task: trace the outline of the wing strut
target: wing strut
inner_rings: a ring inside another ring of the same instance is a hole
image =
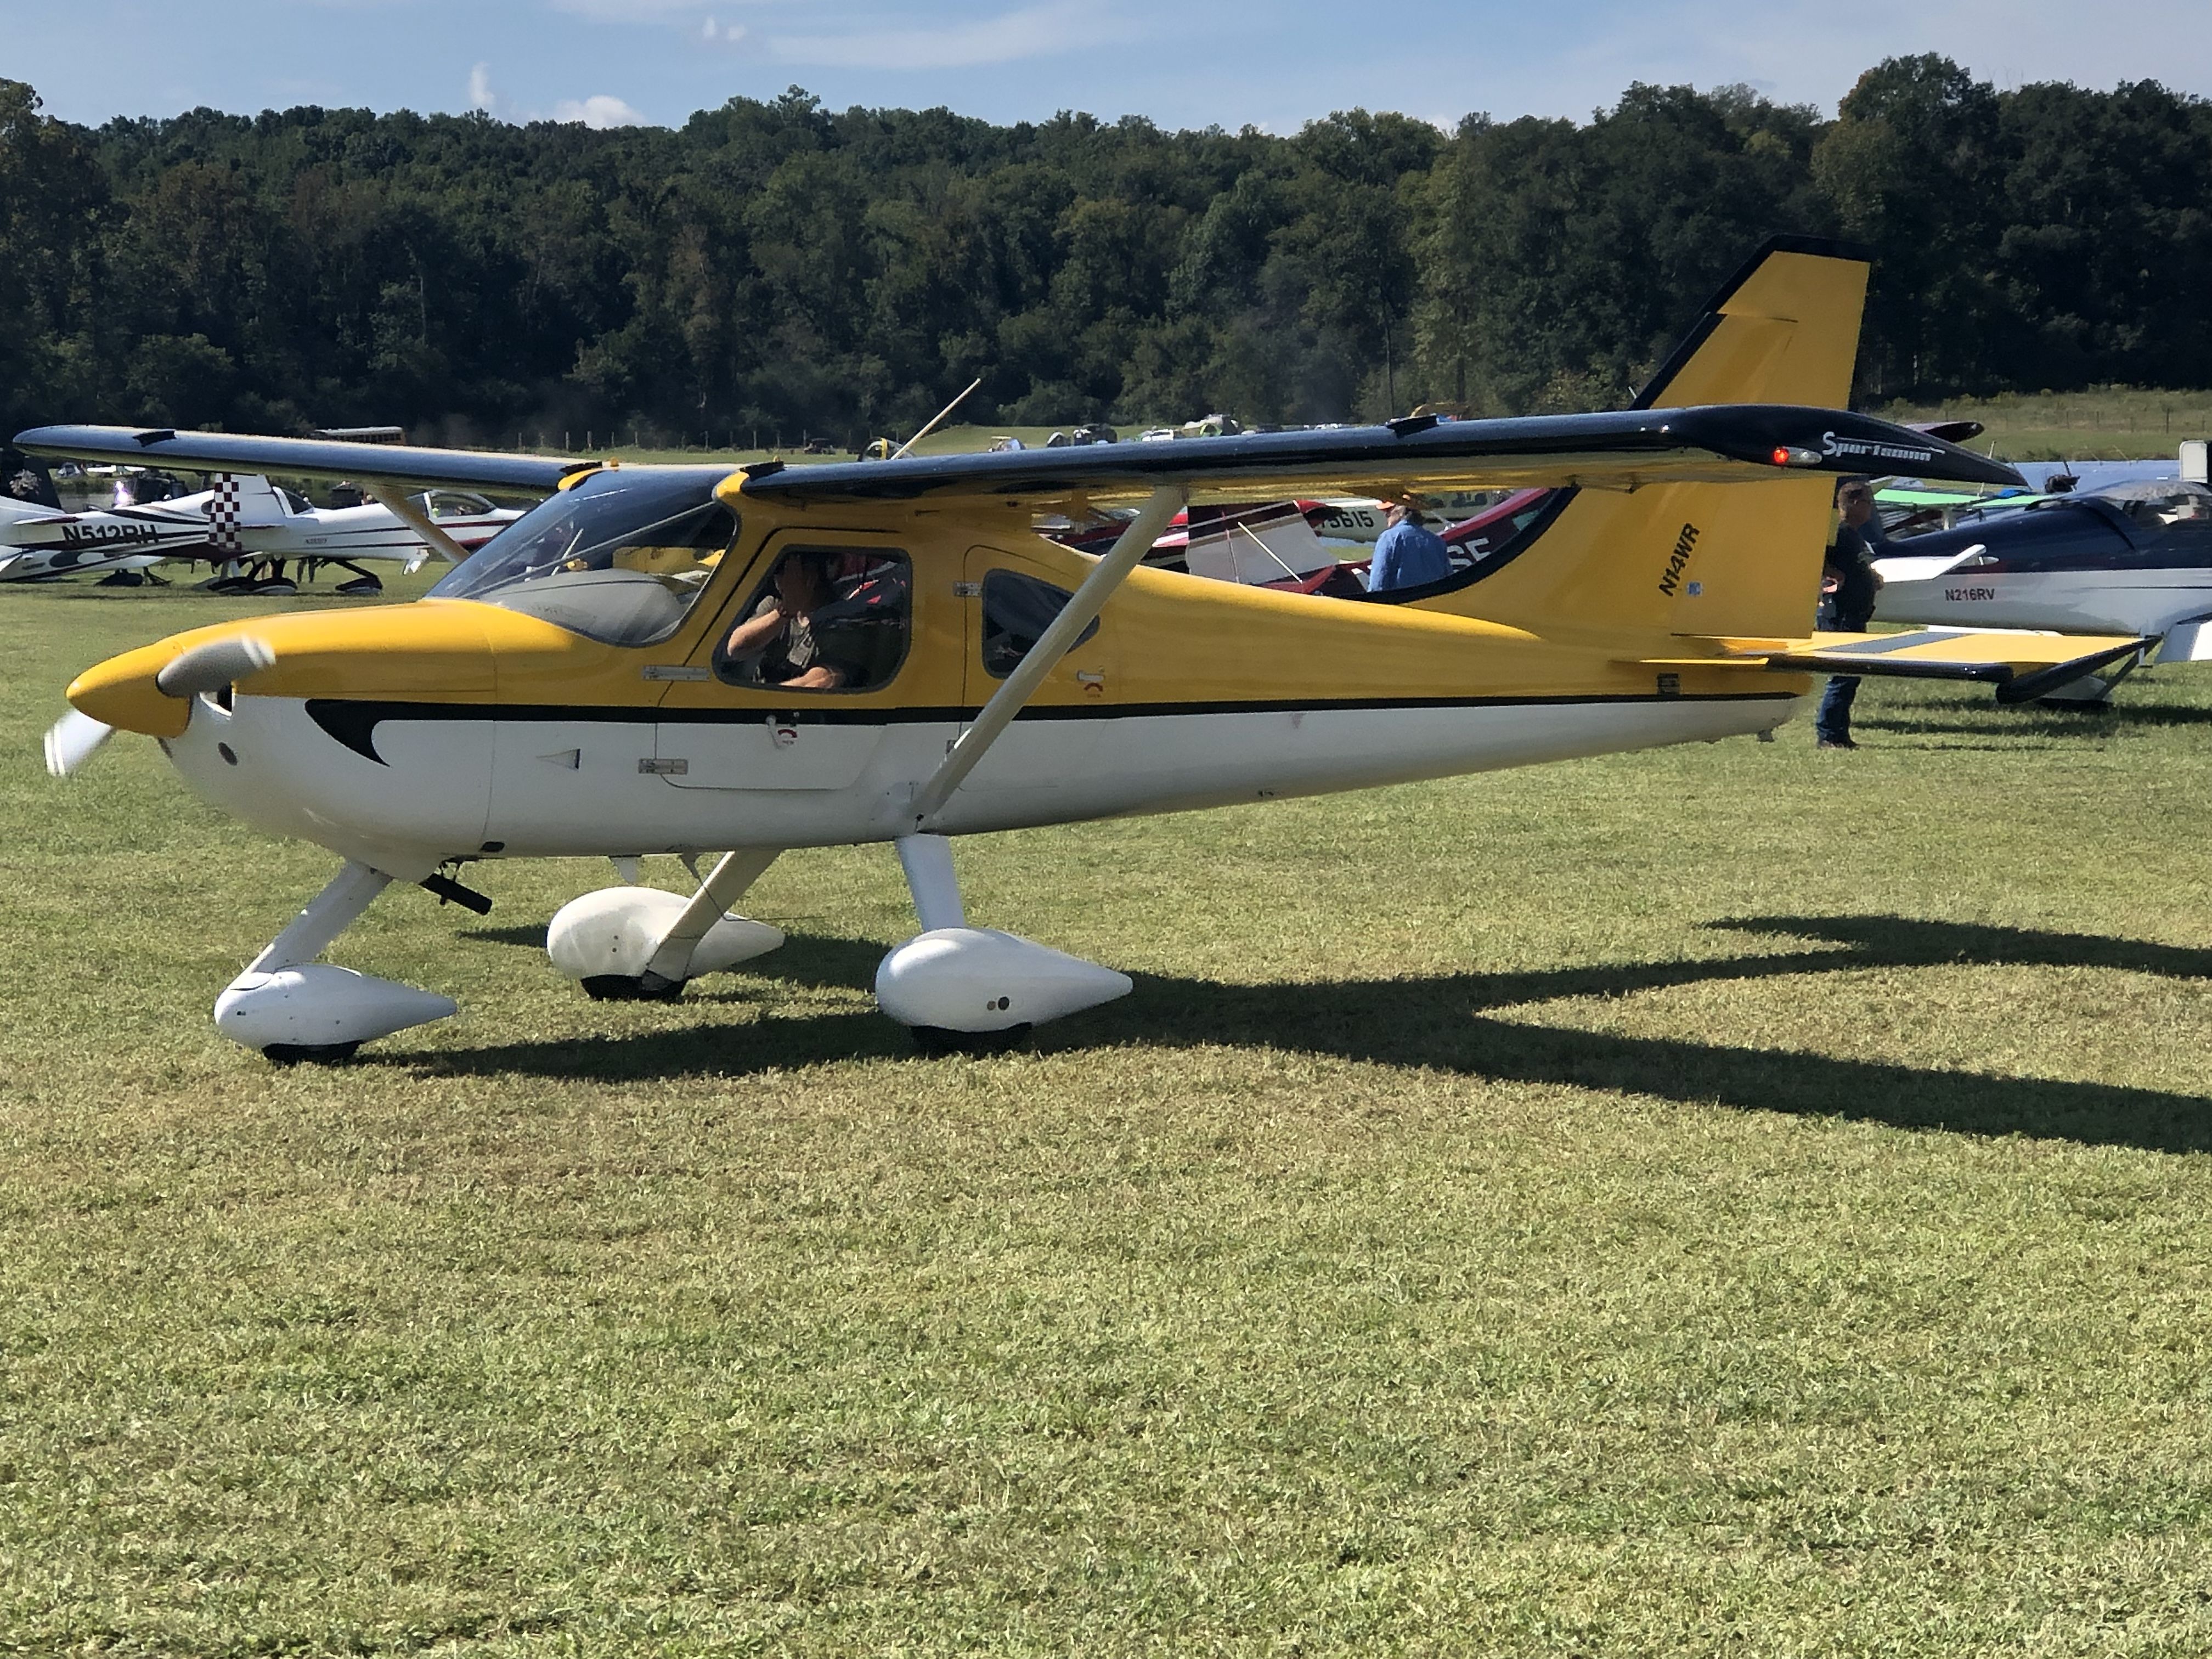
[[[646,976],[677,984],[689,977],[694,950],[729,908],[780,855],[781,848],[742,848],[726,854],[717,862],[690,902],[659,943],[646,970]]]
[[[1115,543],[951,748],[939,768],[917,793],[911,809],[914,826],[920,830],[939,812],[1091,622],[1184,505],[1187,493],[1181,485],[1162,484],[1154,490]]]
[[[362,486],[364,490],[424,540],[429,547],[456,565],[469,556],[466,550],[445,532],[399,489],[387,483],[368,481]]]

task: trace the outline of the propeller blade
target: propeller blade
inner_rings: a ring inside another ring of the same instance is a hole
[[[76,773],[112,735],[116,728],[73,708],[55,723],[45,734],[44,745],[46,767],[52,776],[64,779]]]
[[[212,641],[185,651],[169,662],[155,676],[155,686],[163,695],[180,699],[217,690],[271,666],[276,653],[264,641],[249,636],[235,636]]]

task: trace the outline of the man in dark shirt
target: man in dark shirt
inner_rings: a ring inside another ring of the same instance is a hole
[[[1834,592],[1822,605],[1832,630],[1850,633],[1864,632],[1870,623],[1881,580],[1872,563],[1887,544],[1875,511],[1875,494],[1871,483],[1848,479],[1838,488],[1836,502],[1840,516],[1825,561],[1824,577],[1834,582]],[[1858,747],[1850,734],[1850,714],[1860,682],[1857,677],[1832,677],[1822,698],[1815,724],[1818,748],[1850,750]]]

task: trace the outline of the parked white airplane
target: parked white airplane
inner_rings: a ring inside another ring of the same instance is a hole
[[[296,562],[308,580],[325,564],[354,572],[340,592],[374,593],[382,583],[358,561],[397,562],[410,572],[436,551],[458,560],[520,515],[472,491],[441,489],[378,504],[319,509],[257,475],[221,477],[211,489],[165,501],[75,513],[0,499],[0,581],[33,580],[73,574],[149,569],[167,559],[203,561],[235,571],[217,584],[240,591],[284,592],[296,590],[284,567]]]
[[[2156,661],[2212,660],[2212,489],[2199,483],[2168,478],[2122,483],[2099,492],[2041,498],[2021,508],[1997,502],[1961,511],[1954,527],[1893,541],[1875,565],[1883,579],[1875,620],[1960,628],[2125,633],[2157,640]],[[2064,702],[2100,702],[2140,658],[2134,658],[2049,695]]]

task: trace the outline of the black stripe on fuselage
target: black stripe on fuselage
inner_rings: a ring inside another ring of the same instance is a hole
[[[335,740],[373,762],[386,764],[374,746],[376,727],[386,721],[485,721],[514,723],[617,723],[643,726],[750,724],[770,719],[795,725],[870,726],[970,722],[981,713],[980,705],[853,708],[759,706],[723,708],[668,708],[622,706],[446,703],[309,698],[305,706],[311,719]],[[1765,690],[1708,694],[1652,693],[1510,696],[1389,697],[1316,701],[1312,699],[1036,706],[1024,708],[1015,716],[1018,721],[1086,720],[1261,713],[1316,713],[1377,710],[1790,701],[1796,693]]]

